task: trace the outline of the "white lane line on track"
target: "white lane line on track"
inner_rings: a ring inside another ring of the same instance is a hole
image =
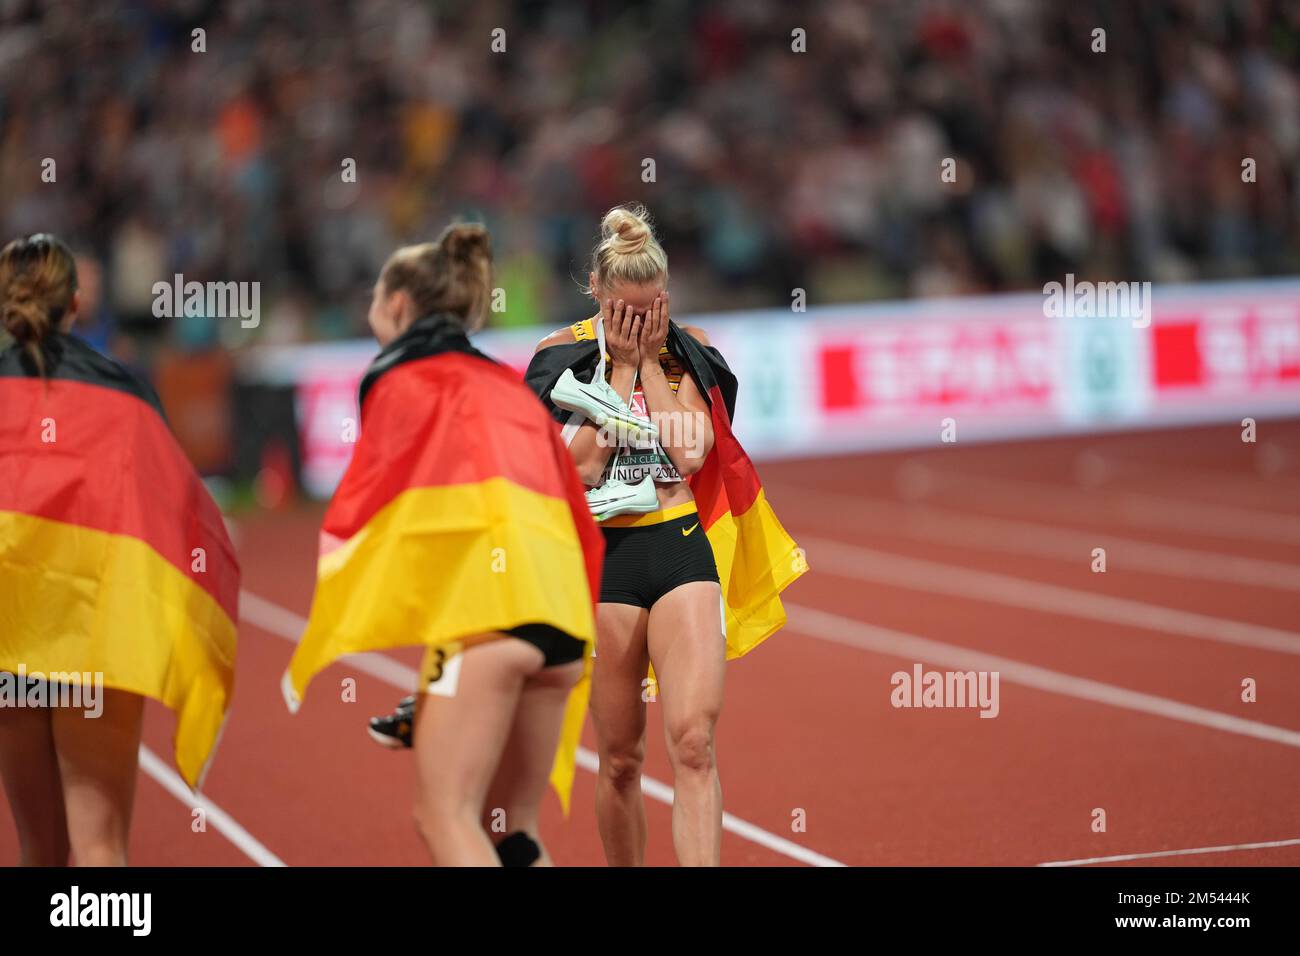
[[[240,596],[240,619],[268,632],[296,644],[305,629],[307,620],[291,611],[246,590],[242,590]],[[724,812],[722,829],[780,854],[812,866],[827,867],[842,867],[846,865]],[[415,670],[383,654],[369,652],[345,657],[340,662],[388,683],[405,694],[413,692],[419,681]],[[673,802],[673,787],[647,775],[642,776],[642,789],[647,797],[671,806]],[[598,767],[598,755],[580,746],[576,760],[578,766],[595,773]]]
[[[1089,679],[1079,677],[971,649],[873,625],[815,609],[788,604],[789,629],[813,637],[910,661],[923,661],[960,670],[998,671],[1002,680],[1055,694],[1162,717],[1230,733],[1300,748],[1300,732]]]
[[[1300,839],[1285,840],[1163,851],[1119,855],[1060,861],[1053,861],[1036,864],[1040,867],[1070,867],[1101,863],[1108,863],[1179,856],[1196,855],[1234,851],[1262,849],[1300,845]]]
[[[991,572],[982,571],[811,537],[801,537],[801,544],[820,573],[1053,614],[1098,621],[1111,624],[1300,656],[1300,633],[1233,620]]]
[[[764,830],[725,811],[723,815],[723,829],[780,854],[815,867],[844,867],[845,864]],[[673,799],[673,788],[653,778],[642,776],[642,789],[646,795],[660,802],[671,806]],[[576,763],[594,774],[598,769],[598,755],[584,748],[579,748]]]
[[[919,498],[933,496],[942,488],[956,488],[1019,503],[1030,501],[1057,511],[1078,509],[1082,498],[1118,511],[1117,518],[1125,523],[1242,540],[1262,540],[1300,546],[1300,516],[1220,505],[1185,499],[1173,499],[1130,491],[1070,488],[1017,478],[987,477],[957,471],[939,470],[914,459],[900,467],[901,490]]]
[[[864,498],[784,483],[765,486],[769,491],[818,500],[819,504],[838,508],[837,520],[842,522],[846,515],[870,520],[862,523],[896,521],[901,536],[978,549],[1050,557],[1087,566],[1093,547],[1105,547],[1112,571],[1128,567],[1163,576],[1239,584],[1300,593],[1300,566],[1210,551],[1169,546],[1098,531],[1085,531],[1034,522],[970,514],[926,504],[908,504],[881,498]]]
[[[207,820],[224,836],[243,853],[260,866],[267,867],[283,867],[287,865],[256,839],[225,811],[204,795],[192,792],[181,777],[146,746],[142,744],[139,751],[140,768],[189,809],[202,808]]]
[[[296,644],[305,630],[307,623],[306,618],[246,590],[240,590],[240,619]],[[418,682],[418,675],[415,670],[383,654],[367,652],[344,657],[340,662],[401,689],[405,695],[414,692]]]
[[[1237,499],[1250,499],[1268,491],[1293,492],[1294,479],[1280,474],[1285,463],[1277,457],[1279,453],[1274,450],[1270,467],[1256,462],[1256,471],[1246,475],[1233,471],[1216,471],[1176,461],[1156,461],[1119,454],[1106,448],[1085,448],[1076,458],[1075,472],[1105,489],[1128,491],[1124,484],[1129,481],[1175,488],[1185,488],[1209,491],[1221,498],[1226,493]],[[1284,508],[1294,503],[1294,496],[1277,506]],[[1262,446],[1260,452],[1263,459],[1265,450]]]

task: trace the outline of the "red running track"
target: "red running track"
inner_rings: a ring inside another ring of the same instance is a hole
[[[1140,856],[1126,865],[1300,865],[1300,421],[1260,423],[1258,444],[1243,444],[1236,426],[926,449],[761,466],[770,498],[813,569],[787,592],[791,625],[748,658],[731,665],[718,746],[726,809],[738,822],[724,835],[723,862],[729,865],[915,865],[1018,865]],[[234,708],[204,795],[226,815],[209,810],[205,832],[194,831],[191,805],[142,772],[132,838],[132,862],[147,865],[347,864],[422,865],[428,860],[411,823],[412,766],[408,755],[381,750],[365,734],[365,717],[386,710],[405,689],[400,665],[385,677],[341,663],[316,680],[299,716],[288,715],[278,688],[298,619],[310,605],[318,508],[243,516],[236,524],[246,584]],[[1001,675],[997,718],[983,720],[974,709],[894,708],[890,675],[920,664],[927,670],[996,670]],[[569,821],[550,796],[543,830],[557,865],[602,864],[594,820],[592,772],[580,769]],[[667,803],[648,798],[650,864],[673,864]],[[151,705],[144,743],[170,767],[171,715]],[[670,771],[653,709],[647,775],[670,786]],[[0,862],[16,860],[16,844],[6,806],[0,808]],[[356,678],[357,701],[345,703],[329,689]],[[1092,572],[1093,548],[1106,549],[1106,574]],[[1257,701],[1242,701],[1242,681],[1255,681]],[[1091,829],[1098,807],[1107,815],[1105,833]],[[411,667],[415,651],[389,658]]]

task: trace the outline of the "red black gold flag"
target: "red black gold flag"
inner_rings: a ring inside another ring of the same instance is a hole
[[[536,623],[549,625],[591,645],[604,542],[586,507],[582,486],[555,424],[513,371],[473,349],[454,319],[433,316],[420,320],[379,354],[361,384],[361,437],[324,518],[316,589],[308,626],[285,675],[284,690],[290,709],[296,709],[310,679],[333,661],[352,653],[415,645],[456,653],[467,638]],[[567,805],[586,694],[585,683],[572,694],[552,779]]]
[[[233,688],[240,569],[220,512],[170,432],[153,389],[74,336],[57,335],[46,344],[46,366],[43,377],[16,345],[0,351],[0,614],[0,671],[63,676],[74,682],[102,675],[103,686],[155,698],[176,713],[175,760],[188,785],[198,787],[223,725]]]
[[[671,322],[666,347],[691,375],[709,404],[715,442],[701,469],[688,479],[717,563],[726,613],[727,658],[742,656],[780,628],[787,619],[779,594],[808,568],[802,552],[781,525],[767,500],[756,470],[731,429],[738,382],[717,349],[702,344]],[[543,399],[555,420],[565,422],[571,414],[550,402],[550,392],[565,369],[571,369],[580,381],[590,382],[600,361],[595,336],[587,330],[574,343],[552,346],[537,352],[526,374],[526,382]]]

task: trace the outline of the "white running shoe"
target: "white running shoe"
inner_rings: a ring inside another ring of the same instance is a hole
[[[634,486],[615,479],[608,480],[602,486],[588,490],[585,497],[595,520],[602,521],[619,514],[632,513],[649,513],[659,509],[658,497],[652,476],[648,474]]]
[[[609,428],[620,431],[633,440],[640,441],[658,441],[658,428],[650,421],[637,417],[622,400],[620,396],[603,378],[588,384],[580,382],[569,368],[564,370],[551,393],[551,400],[559,407],[582,414],[600,428]]]

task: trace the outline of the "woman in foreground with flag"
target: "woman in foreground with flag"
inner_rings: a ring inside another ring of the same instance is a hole
[[[0,400],[0,652],[0,687],[14,687],[15,696],[0,693],[0,773],[19,834],[22,864],[66,866],[70,852],[78,865],[125,865],[145,697],[155,698],[176,712],[175,761],[187,784],[198,788],[223,724],[233,688],[239,569],[219,511],[167,427],[157,395],[147,384],[70,333],[79,305],[75,259],[63,243],[47,234],[11,241],[0,253]],[[81,707],[59,706],[79,697]]]
[[[310,620],[283,680],[287,702],[295,711],[311,678],[344,655],[414,644],[425,647],[419,704],[413,716],[417,771],[416,821],[437,865],[549,864],[538,834],[539,807],[549,775],[567,801],[586,698],[572,692],[590,655],[603,544],[586,507],[581,484],[555,425],[515,373],[472,348],[466,336],[483,322],[491,290],[489,234],[479,225],[453,225],[436,242],[400,249],[388,260],[375,286],[368,321],[382,349],[360,383],[361,437],[324,519],[317,582]]]
[[[601,756],[596,796],[598,824],[609,864],[638,866],[644,859],[647,826],[640,780],[645,747],[646,701],[661,698],[667,747],[674,772],[673,842],[682,865],[718,865],[720,856],[722,804],[713,733],[722,706],[724,661],[745,654],[785,624],[779,593],[806,569],[802,556],[768,505],[755,470],[730,429],[738,382],[700,329],[679,327],[670,321],[667,259],[640,206],[611,209],[602,222],[602,239],[594,250],[589,287],[601,313],[543,339],[526,374],[527,382],[564,426],[563,435],[586,485],[589,505],[600,519],[607,549],[598,612],[599,641],[589,701]]]

